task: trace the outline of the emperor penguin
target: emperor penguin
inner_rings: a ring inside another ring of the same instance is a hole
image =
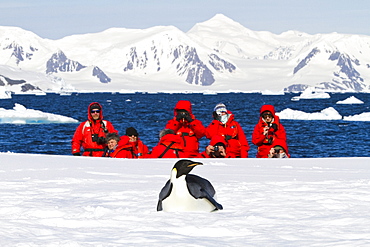
[[[170,178],[162,189],[159,195],[159,200],[157,206],[157,211],[165,211],[169,212],[180,211],[203,211],[210,212],[223,209],[222,205],[216,202],[215,198],[215,190],[209,181],[196,175],[190,174],[189,173],[195,166],[204,164],[186,159],[178,160],[172,169]]]

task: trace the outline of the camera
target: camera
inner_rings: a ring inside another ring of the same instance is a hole
[[[99,137],[98,134],[92,134],[92,141],[94,142],[98,142]]]
[[[220,158],[223,157],[220,153],[219,146],[214,146],[214,148],[212,152],[211,151],[212,156],[216,158]]]
[[[180,112],[179,114],[181,119],[184,118],[186,118],[186,114],[187,116],[186,112]]]
[[[269,127],[273,129],[273,131],[277,131],[278,127],[276,123],[271,123],[273,124],[269,124]]]
[[[277,155],[278,154],[280,153],[280,149],[274,149],[274,151]]]
[[[97,143],[98,144],[105,144],[106,141],[105,137],[99,137],[98,134],[92,134],[92,141]]]

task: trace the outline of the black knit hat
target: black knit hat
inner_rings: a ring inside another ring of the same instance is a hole
[[[126,135],[129,136],[133,136],[131,135],[138,136],[139,135],[136,129],[132,127],[130,127],[126,129]]]
[[[97,103],[95,103],[90,106],[90,110],[94,109],[98,109],[101,110],[101,106]]]

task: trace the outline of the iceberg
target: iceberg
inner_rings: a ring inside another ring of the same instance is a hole
[[[301,99],[326,99],[330,98],[330,95],[328,93],[322,92],[316,92],[311,88],[307,88],[298,96],[292,97],[291,101],[299,101]]]
[[[309,113],[308,113],[301,111],[288,108],[278,113],[275,113],[282,119],[305,120],[340,120],[343,118],[342,117],[333,107],[329,107],[319,112]]]
[[[68,117],[60,115],[48,113],[43,112],[38,110],[28,109],[20,104],[16,103],[12,110],[8,110],[0,107],[0,124],[38,124],[61,123],[78,123],[78,120]]]
[[[348,121],[370,121],[370,112],[365,112],[357,115],[349,116],[345,116],[344,115],[343,120]]]
[[[364,104],[364,102],[360,100],[353,96],[350,97],[346,99],[341,101],[337,101],[336,104]]]
[[[265,95],[285,95],[285,94],[284,90],[277,91],[265,90],[264,90],[260,92],[262,93],[260,94]]]

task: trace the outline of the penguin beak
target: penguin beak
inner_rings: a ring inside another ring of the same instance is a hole
[[[203,163],[199,162],[195,162],[191,164],[186,167],[193,167],[199,165],[203,165]]]

